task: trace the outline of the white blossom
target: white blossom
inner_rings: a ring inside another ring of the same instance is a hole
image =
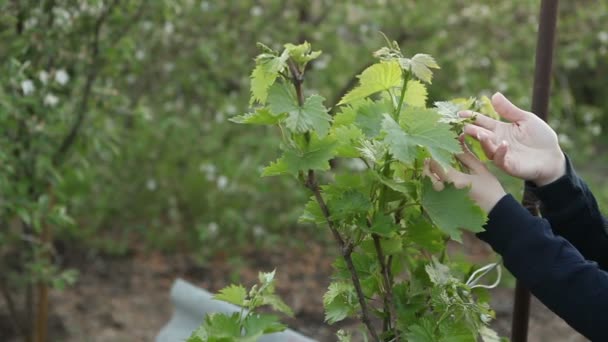
[[[220,175],[217,179],[216,183],[218,188],[221,189],[225,189],[228,185],[228,179],[226,176],[222,175]]]
[[[259,225],[254,225],[253,230],[253,234],[254,236],[259,237],[265,234],[266,231],[265,230],[263,226]]]
[[[262,8],[259,6],[253,6],[250,11],[250,15],[256,17],[261,16],[263,12]]]
[[[137,50],[136,55],[135,53],[135,57],[136,59],[141,61],[142,60],[145,58],[145,52],[142,50]]]
[[[210,9],[210,5],[208,1],[203,1],[200,6],[201,10],[204,12],[208,11]]]
[[[46,84],[48,82],[49,76],[48,72],[43,70],[38,73],[38,77],[41,83]]]
[[[606,31],[601,31],[597,33],[597,37],[600,42],[603,43],[608,43],[608,32]]]
[[[215,234],[219,230],[219,226],[216,222],[212,222],[208,224],[208,229],[211,234]]]
[[[27,79],[21,82],[21,88],[25,96],[33,93],[35,91],[35,87],[33,82],[29,79]]]
[[[148,179],[146,183],[146,186],[149,191],[155,191],[157,188],[157,183],[155,179],[151,178],[152,179]]]
[[[69,76],[67,72],[63,69],[59,69],[55,74],[55,81],[61,85],[66,85],[69,80]]]
[[[53,94],[51,93],[47,93],[49,94],[46,94],[43,100],[44,105],[51,107],[53,107],[57,105],[59,101],[59,98]]]

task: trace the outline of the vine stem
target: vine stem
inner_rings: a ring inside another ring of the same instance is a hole
[[[383,296],[385,313],[389,316],[387,316],[388,328],[395,329],[395,337],[397,342],[399,340],[397,336],[396,325],[396,315],[394,307],[394,303],[392,291],[392,284],[391,277],[386,260],[385,256],[384,256],[380,241],[380,237],[376,234],[372,234],[372,236],[379,263],[381,268],[385,290],[385,295]]]
[[[351,275],[351,279],[355,288],[361,309],[362,320],[369,332],[373,341],[378,342],[380,341],[376,331],[371,321],[365,297],[362,290],[360,280],[352,259],[352,254],[354,247],[352,242],[347,243],[338,231],[334,221],[331,218],[330,212],[321,194],[318,184],[316,182],[314,170],[309,170],[305,186],[312,191],[316,200],[320,207],[322,212],[335,239],[340,247],[343,258]]]
[[[399,100],[397,108],[395,114],[395,118],[398,122],[399,115],[401,112],[402,107],[407,86],[407,82],[409,81],[409,77],[408,74],[404,74],[403,79],[403,83]]]
[[[314,170],[308,170],[307,177],[305,181],[305,185],[309,190],[313,192],[315,198],[320,207],[334,238],[340,247],[342,256],[351,275],[351,279],[355,288],[361,309],[362,320],[369,332],[373,341],[380,342],[379,337],[371,321],[366,299],[362,290],[360,280],[352,259],[352,254],[354,247],[352,242],[346,242],[339,232],[335,223],[332,218],[328,207],[323,198],[315,176]],[[301,108],[304,104],[304,98],[302,86],[303,80],[303,71],[299,70],[295,62],[290,59],[287,63],[292,77],[291,79],[296,91],[298,103]],[[307,132],[306,137],[307,144],[310,140],[310,136]]]

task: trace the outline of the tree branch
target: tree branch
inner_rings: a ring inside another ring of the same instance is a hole
[[[118,2],[118,0],[114,0],[109,4],[107,8],[98,18],[95,23],[94,36],[90,45],[91,51],[91,62],[88,71],[82,97],[78,106],[76,118],[70,130],[61,143],[59,148],[52,158],[53,164],[56,166],[60,164],[67,153],[76,140],[79,131],[84,121],[87,111],[88,113],[89,98],[91,94],[92,87],[97,77],[100,64],[99,50],[101,29],[104,23]]]

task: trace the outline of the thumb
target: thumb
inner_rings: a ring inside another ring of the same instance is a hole
[[[529,113],[519,108],[510,102],[504,95],[497,91],[492,97],[491,101],[494,108],[499,115],[504,118],[512,122],[518,122],[523,120],[528,117]]]

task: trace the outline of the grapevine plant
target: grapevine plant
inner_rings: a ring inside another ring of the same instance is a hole
[[[366,337],[372,341],[500,341],[499,336],[487,326],[494,315],[486,301],[485,286],[477,283],[494,265],[474,271],[473,267],[452,267],[446,252],[447,240],[461,241],[461,229],[479,233],[486,220],[485,213],[468,198],[467,190],[448,185],[440,192],[434,190],[431,181],[424,176],[424,161],[431,157],[444,167],[459,167],[452,156],[462,151],[458,138],[464,123],[456,114],[461,109],[485,103],[473,99],[438,102],[431,108],[427,108],[427,84],[432,83],[432,70],[440,67],[428,54],[418,54],[406,59],[397,43],[387,40],[387,45],[373,54],[379,61],[364,70],[358,77],[358,85],[346,93],[332,110],[325,107],[323,97],[303,89],[306,66],[322,54],[306,42],[300,45],[286,44],[281,53],[263,45],[251,77],[251,100],[252,112],[232,118],[235,123],[277,126],[282,137],[282,156],[262,170],[263,176],[294,176],[311,194],[300,221],[328,227],[341,255],[334,263],[335,273],[323,300],[326,320],[330,325],[350,317],[361,319]],[[362,166],[356,170],[343,167],[354,161]],[[339,340],[347,340],[348,336],[340,331]]]

